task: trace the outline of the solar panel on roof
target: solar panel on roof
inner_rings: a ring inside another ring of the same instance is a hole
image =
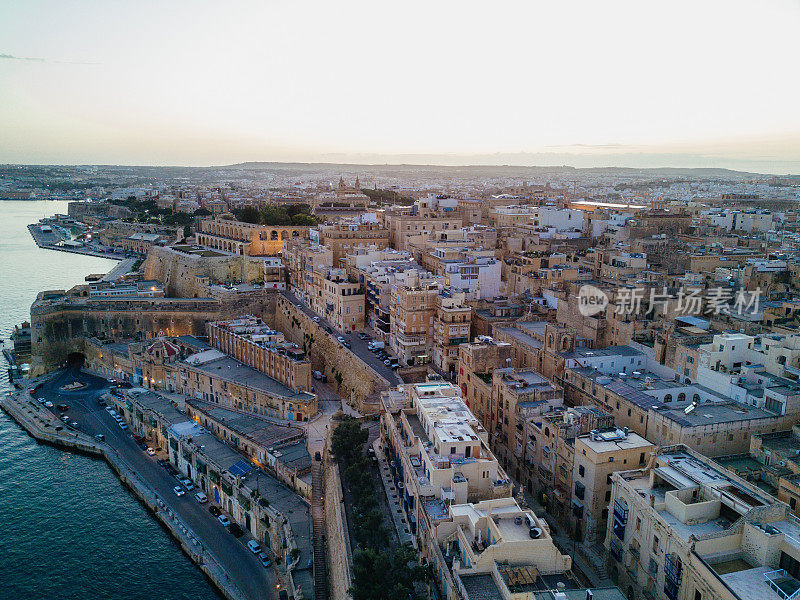
[[[239,460],[231,466],[228,470],[232,475],[237,476],[241,476],[246,474],[251,471],[252,468],[251,465],[243,460]]]

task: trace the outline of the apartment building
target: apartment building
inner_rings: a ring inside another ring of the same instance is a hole
[[[373,246],[377,249],[386,249],[389,245],[389,230],[372,215],[372,219],[367,218],[365,214],[349,219],[344,219],[329,225],[323,225],[318,228],[319,234],[319,242],[331,249],[333,256],[333,266],[342,267],[341,261],[356,248],[360,246]]]
[[[445,263],[444,270],[445,283],[454,289],[463,292],[468,300],[493,299],[504,294],[505,288],[501,280],[501,262],[493,257],[477,255],[467,252],[458,258]]]
[[[467,405],[485,427],[489,422],[489,414],[492,404],[492,371],[499,366],[516,366],[513,357],[513,347],[509,343],[496,341],[488,336],[481,336],[471,343],[465,343],[458,346],[459,353],[457,382],[461,390],[462,395]]]
[[[355,252],[347,255],[346,264],[349,275],[357,280],[363,287],[365,291],[365,326],[371,329],[373,334],[378,341],[389,342],[391,320],[390,313],[391,291],[398,277],[407,271],[420,269],[418,265],[411,259],[408,253],[391,250],[385,250],[381,251],[358,247]]]
[[[433,358],[434,324],[436,313],[436,299],[443,287],[442,279],[426,272],[408,271],[397,277],[394,286],[391,290],[390,311],[390,330],[389,343],[392,350],[403,364],[416,365],[431,362]]]
[[[435,310],[433,342],[433,361],[436,366],[443,371],[454,374],[456,370],[458,361],[458,346],[469,341],[472,309],[466,303],[464,293],[445,288],[435,299]]]
[[[257,369],[242,363],[215,349],[209,349],[195,354],[174,364],[174,368],[165,371],[166,389],[227,408],[287,421],[309,421],[318,411],[317,396],[307,391],[295,391]]]
[[[254,368],[267,375],[296,392],[311,390],[311,365],[303,350],[295,344],[286,342],[283,333],[273,330],[256,317],[251,315],[245,315],[231,320],[211,322],[205,324],[210,345],[239,361]]]
[[[786,600],[800,585],[800,523],[787,506],[757,487],[683,445],[662,447],[645,468],[613,473],[611,503],[613,509],[604,543],[610,554],[611,576],[626,591],[629,598],[642,597],[660,600]]]
[[[709,456],[747,453],[751,435],[789,429],[797,419],[797,412],[779,412],[765,407],[758,407],[697,383],[679,383],[673,374],[645,370],[645,361],[632,356],[625,357],[628,364],[613,363],[618,372],[610,374],[608,358],[603,361],[605,367],[595,366],[566,368],[564,376],[565,399],[572,404],[594,404],[613,415],[618,426],[626,427],[654,443],[663,445],[684,444]],[[784,404],[780,399],[794,404],[798,392],[788,388],[773,388],[776,404]]]
[[[312,305],[312,299],[319,296],[320,289],[315,284],[314,273],[326,267],[333,267],[333,252],[330,248],[305,240],[296,240],[288,241],[282,255],[282,259],[288,270],[291,290],[300,298],[305,300],[307,304]]]
[[[389,230],[389,242],[392,247],[399,250],[408,250],[408,243],[411,238],[423,234],[427,235],[439,231],[459,230],[462,226],[462,219],[455,214],[454,205],[451,209],[446,206],[439,207],[439,200],[435,197],[428,197],[418,200],[413,207],[394,207],[386,211],[385,216],[386,226]]]
[[[563,406],[563,394],[561,388],[555,385],[535,371],[510,368],[497,368],[492,371],[492,393],[489,407],[487,428],[492,435],[491,441],[493,449],[507,470],[524,485],[530,484],[529,473],[525,470],[527,442],[532,434],[531,427],[545,413],[556,407]]]
[[[265,289],[286,290],[287,271],[282,261],[281,257],[269,257],[264,259],[263,266],[263,280]]]
[[[575,538],[588,544],[593,544],[604,541],[607,527],[612,486],[611,475],[617,471],[625,471],[646,466],[656,446],[634,432],[614,426],[609,428],[597,429],[574,437],[574,462],[572,472],[572,479],[574,483],[572,488],[571,519]]]
[[[614,426],[612,417],[595,406],[568,407],[564,406],[554,406],[537,418],[529,420],[526,429],[524,456],[520,481],[524,481],[529,493],[535,494],[539,503],[547,507],[548,512],[565,523],[569,523],[571,516],[571,502],[573,483],[573,467],[575,459],[575,440],[577,436],[598,430],[609,430]]]
[[[417,525],[426,502],[436,500],[449,504],[461,504],[483,500],[509,497],[512,491],[511,482],[490,449],[488,443],[488,433],[469,410],[460,395],[458,387],[444,382],[427,382],[418,384],[407,384],[382,394],[381,435],[390,463],[393,478],[402,494],[403,508],[409,517],[412,533],[418,534]]]
[[[346,269],[325,267],[314,272],[315,287],[318,291],[317,295],[311,297],[311,305],[316,312],[327,319],[335,329],[345,333],[363,329],[365,321],[365,296],[359,283],[347,275]]]

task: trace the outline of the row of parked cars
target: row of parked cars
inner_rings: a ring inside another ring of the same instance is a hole
[[[368,349],[374,353],[378,359],[382,361],[386,366],[396,370],[399,368],[399,359],[391,355],[386,351],[384,342],[373,342],[368,343]]]

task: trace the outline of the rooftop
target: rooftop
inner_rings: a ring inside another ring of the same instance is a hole
[[[185,362],[199,371],[222,380],[244,386],[292,401],[303,402],[309,402],[314,399],[314,395],[307,392],[296,393],[286,386],[258,370],[241,363],[216,350],[208,350],[189,357]]]

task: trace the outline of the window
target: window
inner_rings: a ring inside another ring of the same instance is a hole
[[[585,469],[583,465],[579,465],[579,467],[578,471],[580,476],[583,477],[585,476]]]
[[[612,456],[608,458],[608,462],[614,462],[614,457]]]
[[[640,531],[641,529],[641,527],[642,521],[640,517],[637,517],[636,520],[636,531]]]
[[[653,542],[652,549],[653,553],[658,553],[659,549],[659,538],[656,536],[653,537]]]
[[[611,495],[611,491],[610,490],[605,492],[605,502],[609,502],[610,500]],[[607,516],[607,509],[606,511],[605,510]]]

